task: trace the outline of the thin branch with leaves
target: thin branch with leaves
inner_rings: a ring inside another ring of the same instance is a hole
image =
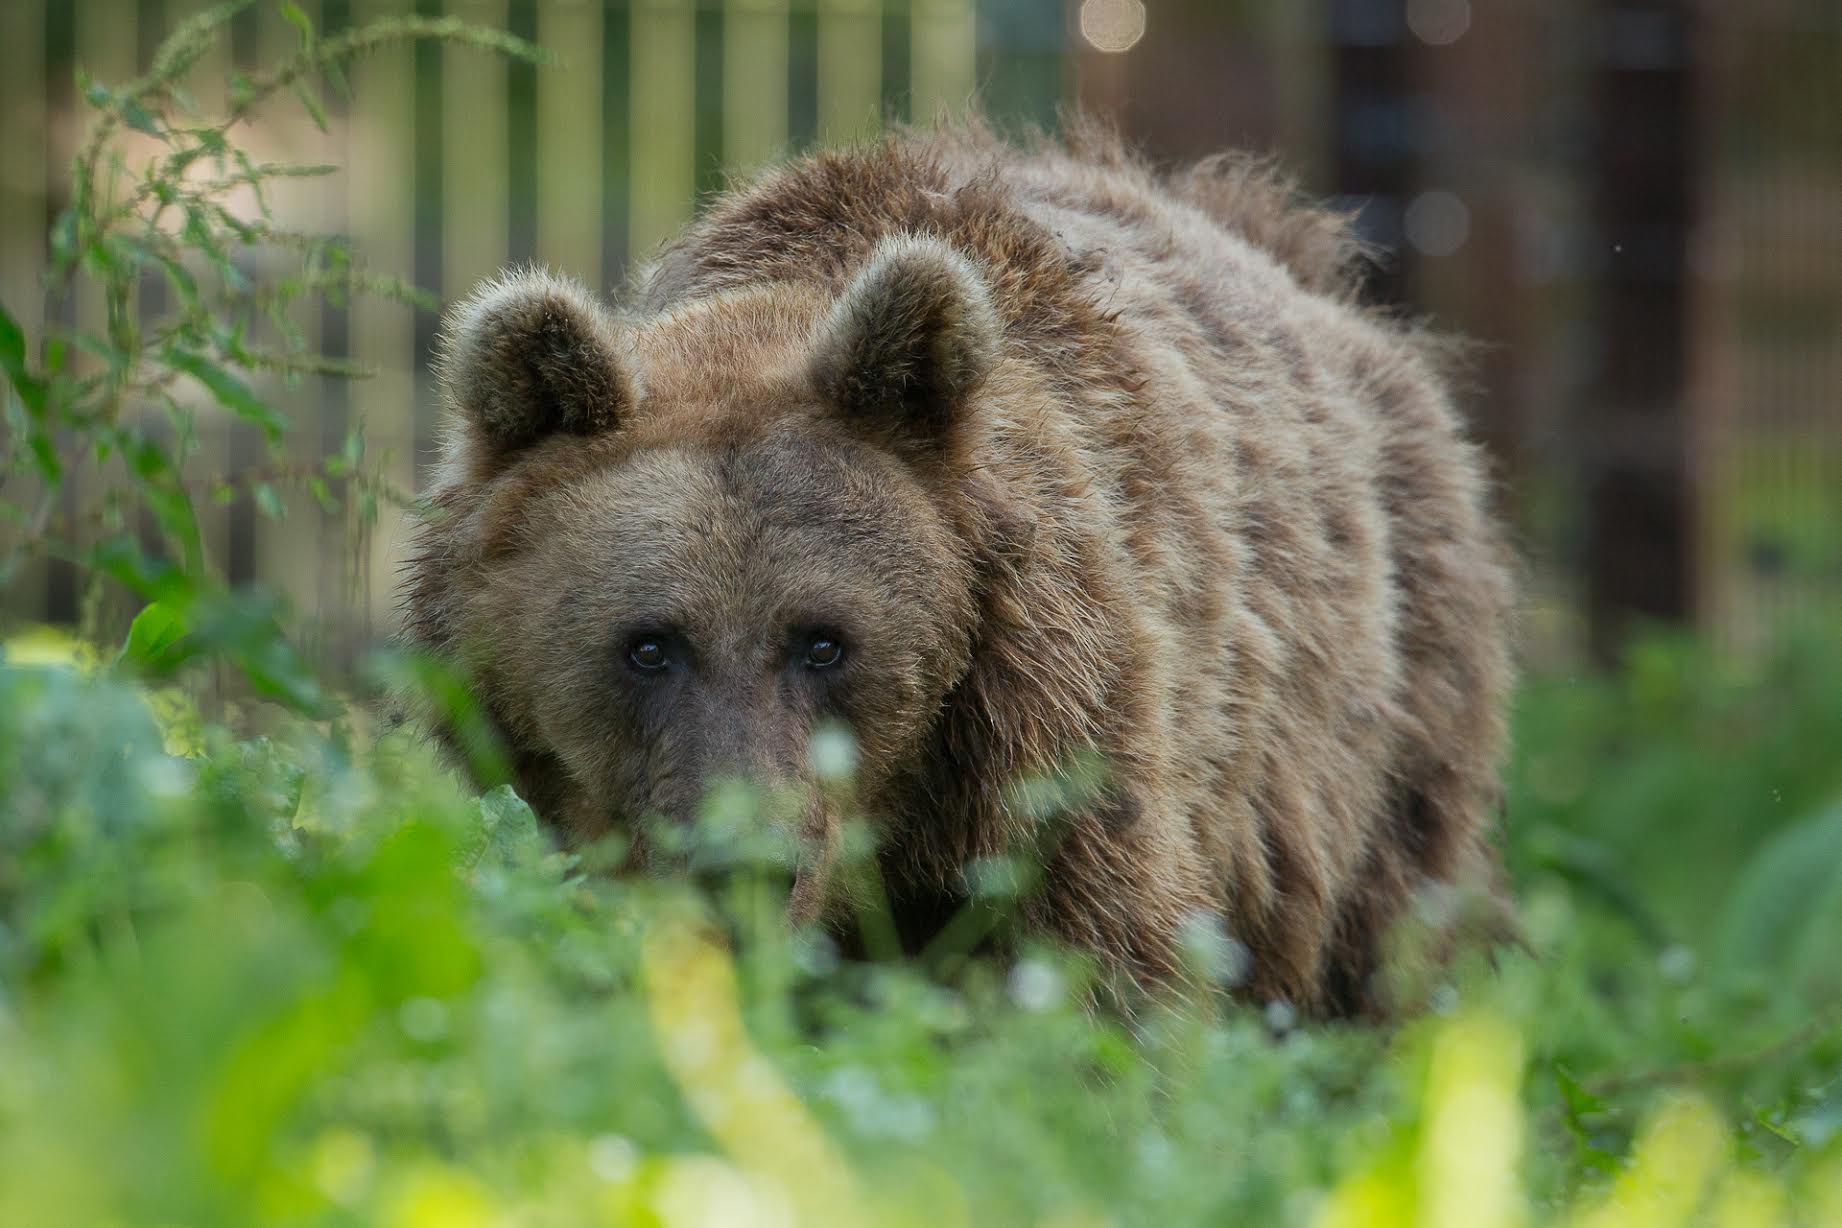
[[[316,351],[289,317],[304,304],[373,296],[428,310],[433,300],[400,278],[371,270],[342,239],[281,226],[270,209],[270,187],[280,181],[325,176],[337,168],[316,164],[256,160],[236,139],[271,99],[290,94],[322,131],[330,123],[319,87],[349,97],[345,71],[356,58],[391,43],[430,39],[538,63],[543,53],[515,36],[454,20],[399,16],[325,37],[293,2],[279,8],[298,35],[298,48],[270,68],[230,74],[216,109],[199,105],[184,79],[254,0],[230,0],[181,23],[158,48],[145,75],[115,87],[78,73],[78,93],[96,115],[70,167],[71,201],[51,227],[43,334],[32,344],[5,304],[0,304],[0,369],[9,385],[0,447],[1,581],[34,557],[65,558],[96,582],[111,578],[170,613],[231,598],[204,546],[199,514],[204,501],[247,490],[266,513],[278,509],[277,482],[297,484],[325,508],[349,503],[362,525],[374,521],[380,501],[407,502],[366,456],[362,430],[353,430],[336,452],[307,467],[281,463],[288,420],[266,388],[314,376],[353,377],[368,374],[358,363]],[[244,473],[188,473],[198,456],[200,407],[256,427],[267,455]],[[100,304],[99,325],[70,325],[78,297]],[[146,285],[162,285],[167,308],[153,316],[143,311]],[[312,694],[303,665],[299,696]]]

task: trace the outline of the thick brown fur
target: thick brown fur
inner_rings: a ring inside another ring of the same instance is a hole
[[[1181,977],[1186,926],[1216,916],[1253,956],[1249,992],[1326,1014],[1379,1010],[1383,938],[1425,888],[1492,885],[1511,589],[1476,450],[1463,438],[1434,346],[1353,301],[1360,255],[1341,217],[1305,207],[1259,163],[1222,157],[1163,177],[1093,127],[1064,139],[1019,149],[974,128],[800,159],[722,197],[645,273],[630,315],[618,318],[572,285],[532,272],[500,281],[451,314],[444,357],[453,429],[406,591],[409,638],[464,663],[519,761],[523,791],[572,837],[591,837],[643,810],[683,815],[714,774],[805,784],[805,739],[827,718],[848,724],[862,748],[856,805],[876,823],[882,870],[899,914],[925,922],[962,895],[965,869],[981,857],[1045,849],[1048,862],[1028,919],[1147,985]],[[1047,835],[1018,782],[1092,756],[1105,784]],[[805,845],[795,915],[835,914],[825,872],[838,818],[816,801],[795,822]],[[632,673],[624,646],[655,630],[678,637],[668,681]],[[829,674],[798,664],[813,628],[843,638],[848,659]]]

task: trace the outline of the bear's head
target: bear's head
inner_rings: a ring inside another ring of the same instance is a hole
[[[717,782],[736,777],[785,800],[775,821],[797,836],[801,852],[792,910],[809,918],[823,911],[844,801],[818,781],[811,757],[815,734],[837,727],[856,740],[856,802],[887,785],[928,739],[948,694],[970,667],[977,626],[983,548],[997,514],[977,463],[979,408],[1001,363],[1002,327],[981,274],[963,255],[931,237],[883,239],[841,287],[781,283],[719,293],[638,322],[616,316],[575,283],[532,271],[491,282],[446,318],[439,367],[449,426],[420,552],[410,563],[407,616],[411,637],[459,662],[518,759],[522,791],[573,839],[652,820],[689,821]]]

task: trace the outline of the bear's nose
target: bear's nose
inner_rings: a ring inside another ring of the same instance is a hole
[[[710,713],[700,737],[702,773],[708,777],[729,777],[771,786],[782,773],[771,750],[771,734],[765,714],[757,714],[739,706],[721,707]]]
[[[757,795],[756,807],[764,807],[794,782],[794,761],[788,749],[798,742],[790,729],[791,721],[768,696],[748,694],[737,688],[712,689],[690,714],[696,726],[690,742],[696,749],[694,775],[704,796],[722,787],[733,795],[745,792]],[[705,799],[701,796],[686,799],[694,809]]]

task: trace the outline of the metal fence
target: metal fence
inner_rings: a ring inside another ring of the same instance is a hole
[[[435,45],[393,47],[360,63],[326,134],[306,122],[272,122],[246,134],[263,155],[340,164],[345,171],[277,199],[290,224],[349,234],[370,263],[450,298],[503,264],[538,259],[610,288],[733,169],[977,100],[1002,122],[1050,123],[1066,101],[1111,115],[1156,157],[1182,158],[1233,145],[1276,149],[1313,190],[1361,210],[1364,231],[1394,252],[1376,290],[1484,343],[1468,411],[1500,461],[1506,502],[1532,564],[1531,639],[1554,648],[1580,642],[1594,532],[1593,474],[1635,438],[1596,372],[1627,336],[1605,305],[1631,254],[1603,210],[1608,63],[1643,74],[1662,19],[1693,17],[1675,63],[1689,83],[1679,258],[1669,270],[1686,320],[1672,374],[1678,407],[1635,446],[1682,457],[1682,516],[1649,546],[1685,553],[1690,605],[1717,636],[1736,646],[1764,642],[1788,612],[1842,610],[1842,6],[1831,0],[1628,0],[738,0],[300,0],[329,29],[396,13],[453,14],[529,37],[557,57],[542,70]],[[169,27],[204,0],[0,0],[0,300],[30,317],[66,164],[85,120],[72,83],[76,65],[107,82],[130,76]],[[375,379],[276,389],[300,425],[291,444],[306,457],[334,447],[356,420],[407,487],[430,457],[434,412],[425,365],[435,321],[393,305],[363,302],[300,320],[317,345],[377,369]],[[209,543],[229,576],[278,586],[338,642],[358,642],[384,629],[404,523],[389,517],[365,540],[303,499],[279,523],[244,499],[214,514]],[[266,0],[193,75],[205,99],[236,64],[268,61],[293,46],[294,32]],[[55,565],[15,582],[4,603],[15,616],[73,619],[81,602],[75,576]],[[250,461],[257,443],[203,410],[204,463]]]
[[[1691,259],[1710,288],[1700,302],[1693,413],[1699,486],[1707,493],[1698,512],[1704,619],[1739,644],[1763,641],[1788,617],[1813,612],[1842,635],[1842,4],[1778,2],[1711,7],[1709,94],[1704,108],[1710,156],[1703,189],[1707,228]]]
[[[258,158],[339,165],[338,176],[288,186],[270,199],[280,224],[348,237],[372,269],[399,272],[446,298],[510,263],[543,261],[604,289],[618,285],[635,253],[647,253],[691,216],[699,194],[716,188],[727,171],[751,167],[813,143],[872,135],[887,118],[964,110],[979,81],[973,0],[804,0],[445,0],[299,0],[326,29],[402,14],[450,15],[524,36],[555,58],[540,70],[466,48],[395,44],[360,61],[350,75],[351,103],[330,95],[327,132],[284,104],[242,138]],[[100,82],[121,83],[146,68],[161,37],[206,0],[5,0],[0,5],[0,113],[8,117],[0,164],[0,297],[32,334],[40,324],[45,235],[67,189],[64,173],[87,119],[73,84],[78,67]],[[348,310],[310,311],[297,321],[311,346],[375,370],[368,380],[307,379],[299,388],[268,387],[296,423],[289,446],[303,463],[335,450],[356,421],[397,485],[412,491],[432,452],[436,414],[426,369],[435,321],[388,301],[354,301]],[[394,564],[403,547],[405,519],[387,511],[373,534],[296,497],[279,520],[242,496],[209,516],[206,545],[232,582],[259,582],[281,590],[335,646],[361,642],[387,626]],[[187,79],[206,113],[237,66],[272,63],[298,47],[298,34],[272,3],[239,17],[222,43]],[[4,600],[12,615],[72,622],[84,601],[76,573],[55,561],[15,579]],[[261,460],[258,439],[207,404],[199,405],[200,468],[242,469]],[[91,324],[100,304],[77,302],[77,324]],[[1056,98],[1031,101],[1047,116]]]

